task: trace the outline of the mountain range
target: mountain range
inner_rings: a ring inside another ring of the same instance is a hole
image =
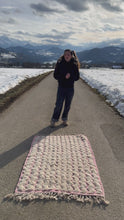
[[[83,51],[78,53],[78,57],[80,61],[80,62],[84,62],[94,64],[107,64],[111,63],[115,64],[124,63],[124,48],[117,47],[113,46],[108,46],[110,47],[98,48],[94,48],[90,50]]]
[[[10,63],[16,65],[17,63],[21,65],[26,62],[33,63],[47,63],[47,62],[51,63],[56,62],[59,57],[63,54],[63,48],[51,45],[45,45],[31,44],[27,42],[23,41],[22,41],[6,38],[2,36],[1,38],[0,36],[0,64],[6,64]],[[111,63],[115,64],[124,63],[124,47],[114,46],[108,46],[104,47],[94,48],[77,52],[77,55],[81,63],[94,64],[98,64],[103,65]]]

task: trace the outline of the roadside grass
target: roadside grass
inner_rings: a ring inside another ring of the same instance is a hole
[[[43,74],[29,78],[28,77],[22,81],[17,85],[9,90],[3,94],[0,94],[0,113],[4,110],[8,108],[15,100],[25,92],[30,89],[35,85],[39,83],[40,83],[41,79],[42,80],[51,73],[54,71],[50,71],[48,72],[47,72]]]

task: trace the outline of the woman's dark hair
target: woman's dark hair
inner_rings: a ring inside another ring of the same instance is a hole
[[[80,63],[77,56],[75,51],[74,50],[66,49],[65,48],[64,53],[67,52],[67,51],[71,53],[72,57],[73,60],[74,58],[74,63],[78,66],[78,70],[80,67]],[[58,62],[61,62],[63,60],[64,56],[64,54],[58,59]]]
[[[70,52],[72,55],[72,51],[70,49],[66,49],[65,48],[64,53],[66,52]]]

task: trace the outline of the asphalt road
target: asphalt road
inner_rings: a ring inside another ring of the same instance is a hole
[[[124,118],[120,117],[114,110],[105,103],[101,97],[93,92],[81,79],[75,83],[75,93],[69,115],[70,126],[63,128],[61,122],[53,129],[48,126],[52,115],[56,97],[57,87],[57,81],[53,79],[52,74],[51,74],[42,81],[15,101],[9,108],[0,115],[0,164],[1,168],[0,173],[0,220],[80,220],[120,220],[124,219]],[[43,135],[76,134],[81,133],[87,136],[94,152],[97,164],[104,187],[106,198],[111,203],[105,208],[101,208],[97,206],[92,206],[88,204],[84,206],[81,203],[73,202],[42,201],[17,204],[13,202],[3,201],[3,198],[6,194],[14,192],[23,164],[25,160],[34,136],[38,134]]]

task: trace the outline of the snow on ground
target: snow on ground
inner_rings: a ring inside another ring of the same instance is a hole
[[[96,88],[100,93],[106,97],[106,101],[111,103],[111,105],[115,107],[120,113],[123,117],[124,115],[124,70],[122,69],[116,69],[96,68],[93,68],[89,69],[80,69],[80,74],[82,79],[83,78],[92,88]],[[36,76],[52,70],[53,69],[32,69],[4,68],[0,68],[0,94],[4,93],[11,88],[12,88],[28,77]]]
[[[38,74],[43,74],[43,73],[51,71],[50,69],[25,69],[19,68],[21,69],[15,68],[0,68],[0,94],[2,94],[6,92],[8,90],[12,88],[18,84],[26,78],[29,77],[29,78],[35,76],[40,75]]]
[[[112,104],[110,105],[113,106],[119,111],[119,112],[123,117],[124,115],[124,70],[122,69],[115,69],[97,68],[92,68],[90,69],[81,69],[80,72],[81,78],[89,84],[92,88],[96,88],[100,93],[106,97],[106,101]]]
[[[96,88],[100,93],[106,97],[106,101],[112,104],[110,105],[113,106],[119,111],[122,116],[124,116],[124,70],[122,69],[116,69],[96,68],[92,68],[90,69],[84,69],[80,70],[81,76],[82,79],[89,84],[92,88]]]

